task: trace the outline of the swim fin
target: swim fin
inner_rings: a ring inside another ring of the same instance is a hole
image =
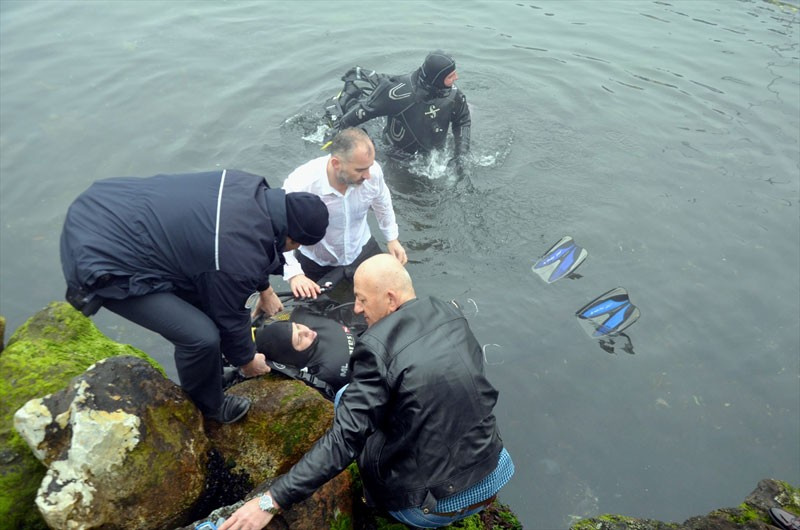
[[[546,283],[552,283],[563,277],[572,273],[585,260],[588,255],[588,251],[577,245],[570,236],[565,236],[549,249],[532,267],[533,272],[540,276]]]
[[[627,291],[620,286],[599,296],[576,312],[576,317],[590,336],[594,338],[617,335],[634,323],[640,316],[640,310],[631,303]]]

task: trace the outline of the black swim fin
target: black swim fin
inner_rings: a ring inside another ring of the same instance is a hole
[[[563,277],[572,273],[585,260],[588,255],[588,251],[576,244],[570,236],[565,236],[554,245],[532,266],[532,270],[544,280],[548,283],[552,283]]]
[[[631,303],[627,291],[620,286],[599,296],[576,312],[576,317],[590,336],[594,338],[617,335],[637,321],[640,316],[640,310]]]

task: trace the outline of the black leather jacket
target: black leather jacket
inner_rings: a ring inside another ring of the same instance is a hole
[[[369,98],[356,104],[339,120],[338,128],[352,127],[379,116],[387,116],[387,123],[383,132],[383,137],[395,150],[408,154],[420,152],[426,153],[444,147],[448,130],[452,123],[455,146],[454,153],[456,157],[466,154],[470,148],[470,133],[471,121],[469,108],[464,94],[455,87],[439,90],[423,85],[419,79],[418,70],[408,75],[392,76],[384,76]]]
[[[369,503],[390,510],[419,506],[433,508],[437,500],[457,493],[475,484],[496,468],[502,445],[493,410],[498,394],[484,375],[482,350],[460,311],[451,304],[433,298],[411,300],[369,328],[359,339],[351,359],[352,379],[337,409],[333,426],[291,470],[273,483],[271,493],[280,506],[287,507],[308,497],[313,491],[343,470],[356,456]]]

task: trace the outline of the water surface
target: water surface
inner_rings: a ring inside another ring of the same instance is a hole
[[[4,2],[0,3],[0,311],[8,320],[9,333],[65,290],[58,260],[58,239],[67,205],[96,178],[234,167],[261,174],[277,187],[294,167],[319,154],[319,146],[305,139],[314,128],[323,100],[339,90],[339,77],[353,64],[399,74],[416,68],[431,48],[453,52],[472,113],[475,168],[468,182],[456,182],[439,163],[412,172],[386,169],[418,293],[476,302],[469,319],[485,348],[488,375],[502,392],[496,413],[518,472],[500,496],[517,510],[527,529],[566,528],[574,517],[610,512],[675,521],[741,502],[761,478],[772,477],[800,484],[800,55],[797,2],[736,1],[340,2]],[[573,313],[596,296],[618,285],[626,288],[644,316],[629,331],[631,347],[609,353],[582,332]],[[575,278],[546,285],[529,270],[536,258],[563,235],[570,235],[591,253]],[[174,375],[169,343],[102,310],[94,319],[107,335],[149,351]]]

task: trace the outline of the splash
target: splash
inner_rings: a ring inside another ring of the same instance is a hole
[[[303,140],[316,144],[322,145],[328,128],[325,124],[317,124],[316,129],[312,131],[301,136]]]
[[[451,162],[453,158],[453,153],[447,148],[442,150],[435,150],[427,155],[416,155],[410,158],[408,164],[409,170],[416,175],[425,177],[431,180],[457,180],[454,164]]]

